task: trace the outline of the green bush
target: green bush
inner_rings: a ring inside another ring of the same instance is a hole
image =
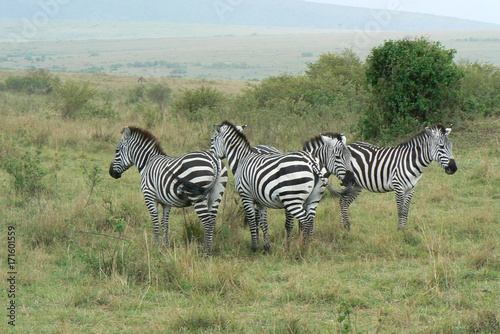
[[[97,92],[92,86],[91,82],[81,82],[72,80],[68,80],[63,83],[58,81],[54,86],[54,90],[53,94],[54,98],[54,106],[61,114],[63,118],[74,118],[85,113],[87,111],[92,108],[91,100],[95,99]]]
[[[146,96],[151,103],[157,104],[159,109],[162,110],[166,107],[170,99],[172,90],[167,84],[163,84],[157,83],[159,84],[154,84],[148,87],[146,91]]]
[[[41,151],[39,148],[34,155],[30,150],[25,151],[17,157],[13,157],[5,159],[2,164],[2,168],[14,177],[14,187],[17,192],[23,195],[30,197],[39,196],[46,187],[43,181],[43,177],[48,173],[42,166]]]
[[[203,119],[203,114],[212,111],[218,111],[221,107],[225,100],[224,94],[214,88],[205,86],[203,86],[190,90],[186,90],[175,100],[173,105],[175,109],[186,114],[191,120],[199,119]]]
[[[367,58],[366,76],[370,89],[373,107],[366,110],[361,122],[361,129],[365,138],[373,138],[383,134],[396,137],[399,133],[409,133],[421,128],[422,124],[445,122],[448,113],[453,107],[456,91],[456,83],[464,75],[452,61],[456,51],[446,49],[438,42],[431,42],[424,38],[419,38],[414,40],[405,39],[395,41],[391,40],[387,41],[381,46],[375,47]]]
[[[53,91],[53,84],[59,81],[59,77],[54,77],[48,70],[42,69],[31,69],[33,70],[28,70],[24,76],[9,76],[5,81],[4,85],[5,89],[9,90],[13,92],[20,92],[30,94],[47,94]]]
[[[145,96],[146,86],[144,85],[136,85],[136,86],[130,89],[127,94],[126,103],[129,104],[137,103],[145,100]]]
[[[461,115],[465,118],[474,118],[480,116],[500,115],[500,94],[497,93],[500,91],[500,67],[490,64],[483,64],[476,62],[472,63],[468,62],[463,64],[459,65],[460,69],[464,72],[464,76],[459,83],[459,103],[461,110]]]

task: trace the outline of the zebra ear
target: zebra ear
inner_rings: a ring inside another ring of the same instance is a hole
[[[445,130],[445,134],[447,137],[450,133],[452,129],[451,130],[451,126],[450,128],[446,128]]]
[[[124,140],[128,138],[129,136],[130,138],[131,133],[131,129],[127,126],[123,129],[122,134],[122,139],[124,139]]]
[[[340,136],[343,144],[346,145],[346,138],[342,133]]]
[[[214,130],[218,133],[220,133],[220,130],[221,126],[216,124],[214,124]]]
[[[236,129],[240,132],[242,132],[247,126],[248,125],[243,125],[241,126],[235,126]]]

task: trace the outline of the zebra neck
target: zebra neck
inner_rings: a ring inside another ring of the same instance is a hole
[[[156,156],[161,155],[162,155],[162,153],[156,150],[152,149],[145,152],[142,152],[138,154],[137,153],[135,159],[135,164],[138,169],[139,173],[143,172],[142,171],[149,162],[150,159]]]
[[[411,156],[414,161],[414,165],[418,165],[421,171],[422,171],[430,165],[432,161],[431,152],[429,145],[429,141],[427,137],[420,138],[415,138],[408,143],[412,152]]]
[[[229,165],[234,176],[240,165],[240,161],[250,154],[251,152],[249,145],[248,147],[241,147],[230,152],[228,152],[227,159]]]

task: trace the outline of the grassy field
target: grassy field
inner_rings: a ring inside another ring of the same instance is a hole
[[[105,73],[153,77],[171,76],[193,78],[211,78],[237,80],[260,80],[269,76],[284,73],[298,74],[307,70],[306,63],[315,62],[321,54],[340,51],[351,47],[363,60],[372,48],[382,44],[384,40],[425,35],[432,40],[438,40],[447,48],[457,49],[457,60],[474,60],[500,65],[498,31],[387,32],[293,28],[190,25],[159,23],[96,22],[64,21],[52,21],[23,43],[12,43],[10,36],[22,36],[22,25],[16,20],[3,20],[0,24],[4,33],[0,33],[0,69],[17,70],[35,67],[61,72]]]
[[[295,229],[291,250],[285,251],[284,212],[271,209],[269,214],[272,254],[250,252],[250,233],[245,225],[243,211],[230,181],[218,218],[213,258],[201,258],[203,235],[192,209],[174,209],[171,219],[171,249],[158,248],[152,241],[152,229],[139,187],[139,174],[134,167],[119,180],[112,179],[107,171],[124,125],[143,125],[147,116],[125,101],[126,92],[134,85],[134,77],[91,74],[60,74],[62,79],[87,80],[95,82],[98,89],[112,92],[115,117],[63,119],[54,109],[49,96],[0,92],[1,133],[0,158],[3,163],[16,158],[26,159],[30,172],[23,176],[44,181],[31,196],[16,192],[14,175],[1,168],[0,215],[2,219],[2,254],[6,255],[11,244],[15,246],[15,296],[2,299],[2,308],[7,315],[10,299],[15,301],[16,327],[11,327],[5,315],[0,326],[2,332],[31,333],[270,333],[493,333],[499,331],[500,263],[498,255],[500,180],[497,173],[500,163],[500,119],[492,118],[455,125],[451,136],[459,172],[449,177],[435,162],[425,173],[416,190],[406,232],[397,231],[397,212],[393,194],[363,193],[350,209],[352,229],[349,233],[339,227],[339,204],[327,194],[320,204],[313,237],[308,248],[300,247]],[[212,115],[204,122],[194,122],[167,111],[150,129],[162,141],[164,150],[173,155],[209,147],[213,123],[227,118],[238,124],[248,123],[247,135],[252,144],[272,144],[285,150],[298,149],[303,141],[322,131],[343,131],[351,142],[357,138],[349,132],[350,116],[326,123],[292,119],[270,120],[262,115],[245,115],[244,111],[231,115],[226,112]],[[161,78],[177,91],[204,84],[234,95],[246,86],[246,82]],[[11,269],[4,260],[0,277],[6,298]],[[15,242],[6,243],[9,228],[15,228]],[[13,73],[0,71],[0,82]],[[42,168],[47,174],[37,179],[37,168]]]

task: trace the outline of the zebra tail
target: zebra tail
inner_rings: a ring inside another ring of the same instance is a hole
[[[197,197],[203,196],[207,194],[212,188],[213,184],[212,184],[207,187],[203,187],[199,185],[189,181],[181,178],[177,178],[182,185],[182,191],[190,196]]]
[[[348,187],[341,189],[343,190],[338,190],[332,187],[328,184],[326,186],[329,191],[330,191],[331,195],[335,198],[339,197],[348,196],[353,193],[354,189],[353,187]]]

